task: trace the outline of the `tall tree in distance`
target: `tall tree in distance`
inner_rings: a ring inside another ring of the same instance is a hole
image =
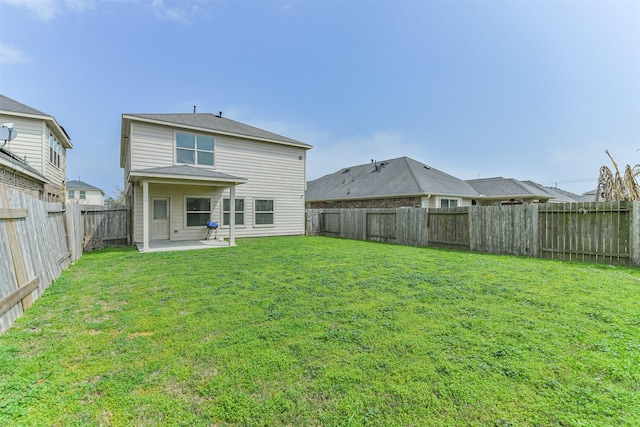
[[[623,175],[619,172],[619,167],[607,149],[605,152],[613,163],[615,174],[606,166],[601,166],[598,182],[598,187],[596,195],[596,201],[640,201],[640,186],[638,183],[637,178],[640,173],[640,163],[632,167],[628,164],[625,166]]]

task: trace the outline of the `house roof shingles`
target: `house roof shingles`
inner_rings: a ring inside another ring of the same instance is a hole
[[[527,197],[545,199],[551,199],[553,196],[541,188],[526,184],[524,182],[509,178],[496,177],[486,178],[470,180],[465,181],[470,184],[477,192],[480,195],[487,198],[522,197]]]
[[[66,148],[73,148],[70,137],[66,130],[58,123],[53,116],[14,100],[4,95],[0,95],[0,111],[17,115],[25,115],[38,116],[55,127],[59,128],[60,133],[64,136],[65,140],[61,141]]]
[[[216,132],[261,139],[298,146],[311,149],[311,145],[245,124],[210,113],[182,113],[180,114],[126,114],[122,117],[128,117],[149,120],[159,122],[165,122],[169,125],[182,125],[187,127],[204,129]]]
[[[90,190],[103,192],[103,190],[99,188],[86,183],[80,180],[70,180],[72,181],[67,181],[66,186],[67,190]]]
[[[537,187],[551,194],[553,198],[552,198],[551,202],[558,203],[592,202],[595,201],[595,194],[590,196],[585,194],[579,195],[557,188],[547,186],[543,186],[535,182],[527,180],[523,182],[529,185]]]
[[[370,198],[395,197],[423,195],[453,195],[471,197],[477,197],[477,193],[468,183],[429,166],[407,157],[398,158],[344,168],[336,172],[308,182],[306,197],[306,201],[319,201]]]
[[[0,94],[0,111],[4,111],[22,114],[36,115],[41,116],[50,116],[50,115],[21,103],[10,98],[6,96]]]
[[[21,168],[31,174],[37,179],[42,182],[47,182],[47,178],[43,175],[36,169],[5,148],[1,148],[0,151],[0,158],[7,162],[16,167]]]

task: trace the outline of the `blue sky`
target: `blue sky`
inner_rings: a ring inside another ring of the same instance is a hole
[[[308,156],[308,180],[349,166],[406,155],[462,179],[501,176],[553,185],[578,193],[595,189],[600,166],[611,165],[603,150],[608,148],[618,163],[640,163],[640,1],[289,1],[137,0],[0,0],[0,93],[54,116],[70,135],[75,148],[68,153],[68,180],[80,178],[112,195],[124,182],[119,162],[121,114],[193,112],[212,112],[314,145]]]

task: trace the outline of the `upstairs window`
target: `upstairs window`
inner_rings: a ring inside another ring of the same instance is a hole
[[[51,132],[49,140],[50,144],[49,155],[49,162],[55,166],[59,168],[60,167],[61,159],[62,148],[59,142]]]
[[[68,198],[70,199],[74,199],[75,197],[75,191],[73,190],[69,190],[68,193]]]
[[[210,136],[191,134],[188,133],[176,132],[176,163],[199,165],[212,166],[214,165],[214,138]]]
[[[81,190],[80,193],[80,198],[81,200],[85,200],[86,198],[86,191]]]

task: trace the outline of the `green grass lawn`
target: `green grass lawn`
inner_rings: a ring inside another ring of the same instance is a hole
[[[640,271],[626,268],[456,252],[317,237],[239,239],[237,247],[184,252],[140,254],[131,249],[86,253],[80,261],[61,276],[11,330],[0,337],[0,425],[49,426],[95,425],[132,426],[160,425],[353,426],[367,425],[402,426],[640,425]]]

